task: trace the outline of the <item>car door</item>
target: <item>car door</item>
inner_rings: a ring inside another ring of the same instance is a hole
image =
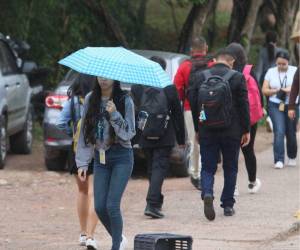
[[[22,126],[22,116],[24,116],[25,111],[25,107],[21,106],[20,96],[21,94],[19,88],[21,84],[21,80],[19,76],[19,71],[16,64],[14,56],[8,47],[8,45],[2,41],[0,41],[0,52],[2,60],[1,68],[2,76],[3,81],[6,93],[8,110],[8,125],[7,123],[8,134],[14,133],[15,130]],[[22,93],[24,96],[27,93]]]

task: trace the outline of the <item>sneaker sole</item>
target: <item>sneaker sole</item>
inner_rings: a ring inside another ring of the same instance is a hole
[[[204,213],[206,218],[211,221],[215,219],[215,213],[213,205],[213,198],[211,197],[204,197]]]
[[[88,250],[97,250],[97,248],[95,248],[92,246],[86,246]]]
[[[164,216],[163,215],[161,216],[158,215],[149,211],[145,211],[144,214],[145,215],[151,217],[155,219],[163,218]]]
[[[225,213],[224,211],[224,216],[233,216],[235,213],[235,211],[231,213]]]

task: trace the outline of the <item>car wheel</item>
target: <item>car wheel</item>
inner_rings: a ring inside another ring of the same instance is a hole
[[[7,152],[7,147],[8,143],[7,138],[7,131],[6,120],[5,116],[0,116],[0,169],[2,169],[4,168]]]
[[[23,130],[18,133],[17,134],[10,137],[10,139],[11,151],[15,153],[22,154],[30,154],[32,149],[33,136],[32,132],[33,128],[33,110],[30,106],[27,116],[26,122]]]
[[[50,171],[63,171],[66,169],[66,165],[68,156],[68,151],[64,150],[60,150],[49,148],[51,147],[46,147],[45,150],[45,162],[46,168]]]

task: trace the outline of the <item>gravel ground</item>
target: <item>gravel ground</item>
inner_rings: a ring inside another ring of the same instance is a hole
[[[200,195],[191,185],[188,178],[168,178],[164,186],[165,202],[163,210],[166,216],[163,220],[154,220],[143,217],[148,181],[143,177],[136,177],[131,179],[123,199],[124,232],[129,241],[128,248],[133,250],[134,236],[141,233],[160,232],[167,232],[193,236],[193,250],[240,250],[253,249],[288,250],[300,249],[299,225],[299,221],[294,217],[294,213],[300,208],[299,193],[299,165],[295,168],[288,167],[281,170],[272,169],[272,150],[271,145],[272,135],[260,129],[257,136],[256,148],[258,163],[258,176],[262,182],[262,190],[257,194],[253,195],[247,194],[247,179],[242,157],[239,171],[238,184],[240,194],[237,200],[235,217],[225,218],[219,205],[220,194],[223,183],[222,170],[217,171],[215,183],[216,197],[215,201],[216,219],[212,222],[207,221],[203,214],[203,205],[200,199]],[[43,160],[43,148],[41,144],[35,143],[32,155],[9,155],[6,168],[0,172],[0,249],[37,249],[76,250],[85,248],[77,246],[79,229],[75,206],[76,186],[74,182],[74,178],[67,173],[46,172]],[[96,231],[96,238],[99,242],[100,250],[109,250],[112,242],[100,223]],[[290,229],[294,223],[294,231]]]

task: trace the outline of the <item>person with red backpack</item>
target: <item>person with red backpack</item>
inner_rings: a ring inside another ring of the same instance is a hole
[[[263,117],[263,98],[260,87],[256,79],[255,74],[253,70],[253,65],[247,64],[247,58],[246,53],[244,49],[240,44],[236,43],[232,43],[227,46],[227,48],[236,58],[236,59],[233,65],[233,69],[244,74],[248,91],[249,108],[251,129],[250,132],[250,143],[246,146],[241,148],[245,159],[245,163],[248,175],[249,184],[248,185],[248,192],[253,194],[259,190],[261,186],[261,181],[256,177],[257,169],[257,163],[254,149],[254,145],[257,128],[257,124],[259,120]]]
[[[206,41],[204,37],[198,37],[192,40],[190,53],[191,55],[191,59],[185,60],[179,67],[177,71],[174,79],[174,83],[178,92],[179,97],[183,104],[184,108],[184,117],[187,130],[188,141],[191,145],[191,155],[189,163],[189,170],[191,178],[191,182],[196,189],[201,190],[200,172],[201,166],[199,155],[200,157],[199,145],[196,138],[195,131],[193,125],[193,121],[191,109],[189,101],[187,97],[187,91],[189,87],[190,79],[191,75],[197,71],[198,72],[202,70],[207,69],[207,67],[212,66],[212,61],[207,55],[208,47]]]

